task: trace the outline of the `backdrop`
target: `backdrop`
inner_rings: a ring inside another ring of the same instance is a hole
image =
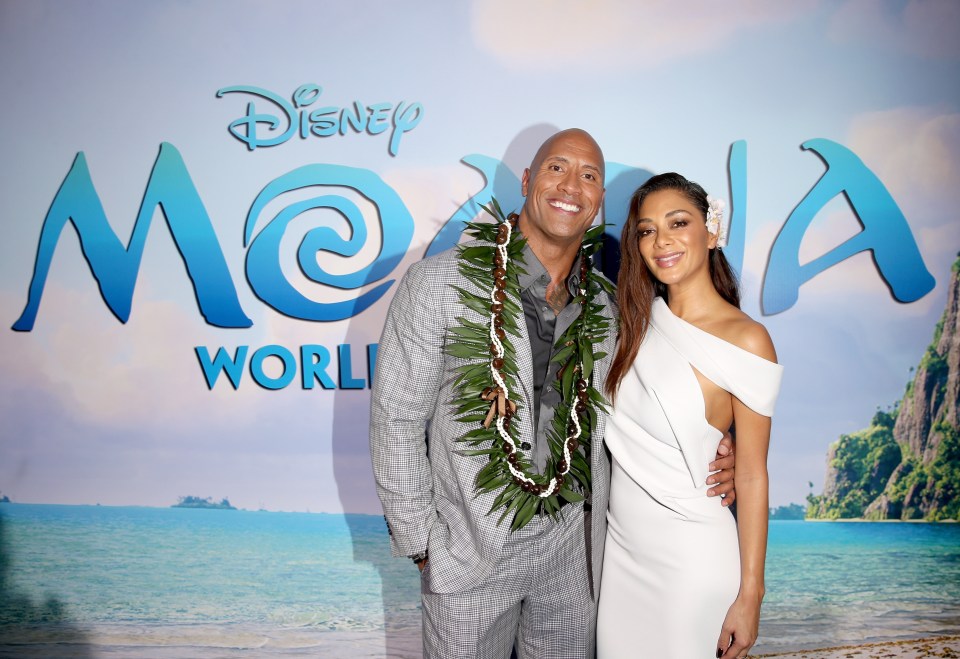
[[[628,2],[385,2],[4,2],[0,4],[3,173],[0,183],[0,307],[10,330],[0,333],[0,491],[16,502],[168,507],[184,496],[212,497],[249,510],[380,514],[367,455],[369,387],[381,325],[398,279],[411,263],[457,242],[461,226],[494,194],[506,209],[520,207],[519,178],[541,140],[559,128],[584,127],[598,139],[607,162],[605,219],[618,236],[629,195],[652,172],[679,171],[729,202],[733,218],[728,254],[742,275],[744,309],[767,326],[787,371],[772,434],[771,506],[797,503],[822,486],[826,448],[842,434],[867,426],[875,411],[899,400],[943,310],[951,266],[960,245],[955,206],[960,173],[960,6],[952,2]]]

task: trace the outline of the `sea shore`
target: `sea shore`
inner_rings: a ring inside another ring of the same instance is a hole
[[[941,658],[960,659],[960,636],[941,636],[926,639],[897,641],[856,645],[849,645],[812,650],[768,654],[750,655],[751,658],[802,659],[912,659]]]

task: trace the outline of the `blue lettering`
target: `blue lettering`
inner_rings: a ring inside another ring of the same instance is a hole
[[[380,103],[369,106],[370,115],[368,127],[368,132],[372,135],[380,134],[390,127],[389,112],[391,105],[386,103]]]
[[[343,109],[340,125],[340,134],[345,135],[349,126],[359,133],[365,131],[367,122],[367,115],[365,107],[358,101],[354,101],[354,112],[352,113],[346,108]]]
[[[299,347],[301,380],[302,390],[313,390],[317,381],[323,390],[342,389],[362,389],[372,381],[378,345],[369,343],[366,347],[368,381],[353,376],[352,346],[347,344],[336,346],[338,382],[335,382],[328,371],[331,367],[331,350],[322,345],[308,344]],[[279,390],[288,387],[295,379],[298,366],[294,352],[283,346],[273,344],[260,347],[250,357],[249,368],[253,381],[258,385],[269,390]],[[225,374],[234,390],[239,388],[249,349],[245,344],[237,347],[232,357],[226,347],[219,347],[212,359],[206,346],[198,346],[194,348],[208,387],[211,391],[217,383],[221,374]],[[275,378],[267,374],[263,363],[272,358],[279,360],[282,370]]]
[[[302,140],[311,136],[328,137],[338,134],[345,135],[351,129],[357,133],[365,132],[373,136],[386,132],[391,126],[391,108],[392,112],[392,129],[388,149],[391,156],[397,156],[402,135],[414,129],[422,121],[423,105],[417,102],[408,104],[401,102],[394,107],[391,103],[377,103],[367,106],[355,100],[352,107],[325,106],[311,111],[306,109],[318,100],[324,89],[316,84],[308,83],[297,88],[292,95],[292,104],[276,94],[255,86],[230,86],[217,90],[217,98],[232,93],[245,93],[267,100],[278,109],[277,114],[258,112],[254,102],[248,102],[245,115],[228,124],[229,133],[244,143],[251,152],[258,147],[275,146],[286,142],[297,132]],[[262,135],[258,128],[265,126],[266,130]]]
[[[242,376],[243,368],[248,350],[248,346],[238,346],[232,359],[224,347],[220,347],[217,351],[216,356],[212,361],[206,346],[196,346],[195,351],[206,380],[208,389],[212,390],[218,379],[221,372],[226,374],[234,390],[238,389]]]
[[[801,146],[813,151],[827,164],[827,171],[789,216],[773,245],[763,287],[762,303],[765,316],[778,313],[794,306],[801,285],[823,271],[861,251],[871,250],[876,266],[896,299],[902,302],[913,302],[935,288],[935,280],[926,268],[906,219],[885,187],[854,153],[841,145],[826,139],[812,139]],[[799,250],[802,238],[813,219],[826,203],[842,192],[865,230],[825,254],[802,266],[799,262]]]
[[[293,93],[292,97],[295,107],[300,108],[306,107],[314,103],[322,93],[322,87],[312,83],[307,83],[297,88]]]
[[[262,97],[276,105],[283,113],[282,119],[275,115],[257,113],[253,102],[248,103],[246,115],[231,122],[228,127],[229,132],[236,138],[247,145],[248,150],[252,151],[259,147],[269,147],[284,143],[291,137],[296,130],[296,110],[283,98],[259,87],[247,86],[233,86],[220,89],[216,94],[218,98],[226,94],[242,92]],[[258,127],[261,123],[268,126],[267,135],[273,136],[262,138],[258,135]],[[283,121],[287,127],[281,132],[277,130]]]
[[[329,117],[329,115],[334,115],[338,112],[338,108],[330,106],[324,106],[310,112],[311,132],[318,137],[325,137],[335,135],[339,129],[339,123],[337,117]]]
[[[313,389],[314,382],[319,381],[323,389],[333,389],[337,387],[326,369],[330,366],[331,356],[329,350],[320,345],[302,345],[301,349],[302,389]]]
[[[332,209],[344,217],[352,228],[350,237],[345,239],[331,227],[317,227],[307,232],[298,249],[298,266],[311,281],[344,290],[357,289],[378,281],[390,274],[404,256],[413,236],[414,221],[399,196],[372,171],[342,166],[315,164],[298,168],[270,182],[255,199],[247,216],[244,244],[249,246],[247,257],[247,276],[254,293],[262,300],[281,313],[304,320],[327,321],[343,320],[359,314],[379,299],[393,283],[392,279],[382,283],[350,300],[339,302],[319,302],[308,299],[287,280],[280,263],[280,244],[288,224],[303,212],[320,208]],[[254,238],[253,233],[260,213],[266,205],[283,193],[311,186],[341,186],[354,189],[376,205],[380,219],[381,233],[381,250],[374,262],[354,273],[340,274],[327,273],[318,263],[316,255],[323,251],[346,257],[355,256],[367,241],[366,222],[358,207],[346,197],[326,195],[300,201],[280,210]]]
[[[739,140],[732,144],[728,161],[728,172],[730,183],[731,196],[730,205],[730,217],[728,231],[728,241],[726,246],[722,248],[725,256],[732,267],[738,274],[742,274],[742,267],[744,255],[747,218],[747,144],[745,140]]]
[[[279,312],[298,319],[328,322],[354,317],[379,300],[394,282],[389,277],[406,253],[414,233],[414,220],[397,193],[372,171],[343,166],[318,164],[299,167],[267,184],[252,203],[245,222],[246,276],[256,296]],[[108,307],[122,323],[128,320],[147,234],[155,208],[159,205],[188,272],[200,310],[208,324],[223,327],[249,327],[253,324],[243,311],[210,219],[177,148],[162,142],[128,244],[124,245],[110,227],[82,152],[78,153],[44,220],[26,307],[12,329],[32,331],[55,250],[67,222],[73,222],[84,254]],[[879,272],[898,301],[912,302],[932,290],[936,283],[926,268],[905,217],[879,179],[848,149],[828,140],[812,140],[802,144],[827,163],[827,171],[791,213],[773,245],[762,291],[763,310],[768,315],[786,310],[796,302],[800,285],[857,252],[871,250]],[[484,186],[457,209],[428,246],[427,257],[458,244],[464,223],[480,215],[479,205],[496,196],[507,211],[518,209],[523,202],[517,177],[500,160],[472,153],[462,161],[480,173]],[[274,217],[260,222],[261,213],[285,193],[316,186],[349,187],[374,204],[380,227],[380,250],[373,262],[353,272],[326,272],[316,258],[323,252],[346,258],[356,256],[367,243],[368,229],[364,216],[354,201],[333,193],[295,201],[277,211]],[[304,213],[324,208],[349,225],[348,238],[327,225],[307,230],[297,249],[297,266],[311,282],[342,291],[358,291],[351,299],[325,303],[308,298],[288,281],[280,262],[280,246],[289,224]],[[838,247],[803,266],[799,264],[799,245],[806,230],[823,205],[842,192],[865,229]],[[736,270],[742,267],[747,217],[747,142],[733,143],[728,161],[733,214],[726,256]],[[615,163],[607,163],[606,219],[609,233],[619,232],[627,210],[627,199],[651,172]],[[307,346],[300,357],[311,366],[303,372],[305,389],[318,380],[325,389],[334,386],[326,371],[331,355]],[[226,372],[236,388],[239,378],[235,359],[230,370],[222,352],[213,361],[198,352],[210,388],[220,372]],[[293,97],[298,106],[313,103],[322,93],[318,86],[301,86]],[[378,104],[366,129],[379,131],[389,106]],[[357,381],[349,374],[345,380],[351,389]],[[376,350],[367,354],[371,370]]]
[[[268,345],[257,349],[251,357],[250,366],[251,375],[257,384],[267,389],[276,390],[284,388],[292,382],[296,373],[296,361],[293,354],[284,347],[277,345]],[[263,369],[263,362],[269,357],[277,357],[283,364],[283,369],[280,375],[275,378],[268,376]]]
[[[117,318],[125,323],[129,317],[134,289],[152,216],[156,207],[161,206],[168,227],[187,268],[200,310],[208,324],[224,327],[250,327],[252,323],[242,310],[225,260],[210,220],[178,150],[172,144],[162,143],[147,185],[128,246],[124,246],[110,226],[91,178],[84,154],[79,153],[51,205],[43,224],[26,308],[13,326],[16,331],[30,331],[33,327],[54,252],[66,223],[70,220],[78,234],[83,253],[99,286],[102,297]]]
[[[423,107],[418,101],[405,106],[403,102],[400,102],[394,114],[394,130],[392,133],[389,145],[389,152],[391,156],[397,156],[402,135],[413,130],[419,124],[422,119],[423,111]]]
[[[300,86],[293,95],[294,106],[298,108],[306,107],[316,101],[322,92],[322,88],[316,85],[310,84]],[[302,112],[300,118],[300,137],[303,139],[307,138],[313,130],[311,122],[313,118],[313,113]]]
[[[339,371],[339,389],[363,389],[365,384],[362,379],[358,379],[353,377],[351,346],[347,344],[338,345]]]
[[[367,348],[368,368],[368,383],[372,389],[374,379],[376,362],[378,353],[378,344],[368,344]]]

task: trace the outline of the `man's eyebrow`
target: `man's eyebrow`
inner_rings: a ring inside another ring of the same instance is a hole
[[[562,155],[553,155],[544,159],[541,166],[545,166],[552,163],[558,162],[564,164],[570,164],[570,159]],[[600,174],[602,170],[598,165],[587,163],[581,166],[596,173]]]

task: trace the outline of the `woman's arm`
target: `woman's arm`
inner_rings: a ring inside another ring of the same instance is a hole
[[[718,655],[726,659],[744,657],[755,642],[758,634],[760,607],[765,592],[764,569],[767,539],[768,501],[768,481],[766,461],[770,430],[770,419],[754,412],[734,398],[734,415],[738,439],[736,482],[738,501],[737,519],[741,568],[740,590],[724,621],[718,643]]]
[[[765,592],[764,575],[768,522],[768,483],[767,460],[771,426],[771,419],[752,410],[734,397],[732,401],[734,421],[737,432],[737,454],[736,487],[738,495],[737,523],[741,569],[740,590],[725,619],[718,642],[717,656],[729,659],[744,658],[757,639],[761,605]],[[738,342],[742,347],[771,361],[776,361],[776,355],[768,334],[762,326],[755,325]]]

